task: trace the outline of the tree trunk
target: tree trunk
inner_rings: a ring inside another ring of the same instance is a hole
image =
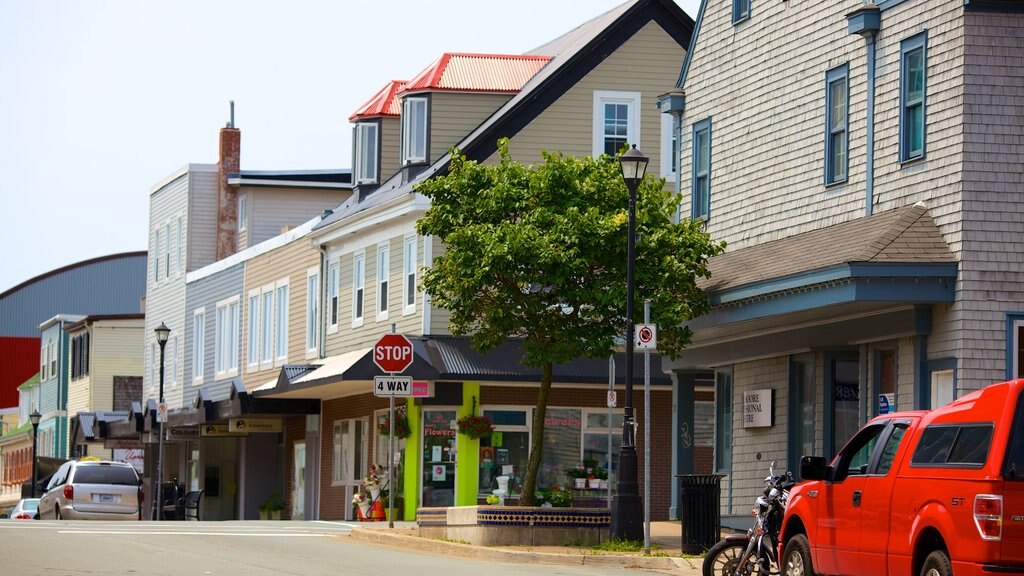
[[[536,404],[536,413],[533,422],[532,440],[528,468],[523,482],[522,493],[519,502],[521,506],[534,506],[538,472],[543,458],[544,432],[544,424],[549,393],[551,388],[553,375],[553,363],[547,362],[542,365],[542,378]]]

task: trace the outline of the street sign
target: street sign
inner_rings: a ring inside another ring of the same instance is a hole
[[[607,393],[607,408],[615,408],[617,405],[617,394],[615,390],[609,390]]]
[[[379,397],[396,396],[401,396],[405,397],[412,396],[412,377],[404,376],[376,376],[374,379],[374,395]]]
[[[168,407],[166,402],[159,402],[157,408],[157,422],[163,423],[168,421],[167,420]]]
[[[413,362],[413,347],[410,341],[402,334],[389,333],[382,336],[373,349],[373,361],[383,372],[398,373],[405,371]]]
[[[640,324],[635,326],[635,344],[638,349],[654,350],[657,346],[657,324]]]

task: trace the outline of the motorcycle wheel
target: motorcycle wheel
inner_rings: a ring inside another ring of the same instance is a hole
[[[751,576],[758,573],[758,567],[755,556],[750,557],[744,566],[740,566],[741,558],[745,551],[747,544],[747,540],[723,540],[714,545],[705,556],[702,567],[703,576]]]

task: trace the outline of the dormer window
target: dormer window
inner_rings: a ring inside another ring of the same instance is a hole
[[[410,98],[403,100],[402,121],[402,164],[427,162],[427,98]]]
[[[377,171],[378,145],[378,123],[358,123],[355,127],[355,184],[374,183],[378,181]]]

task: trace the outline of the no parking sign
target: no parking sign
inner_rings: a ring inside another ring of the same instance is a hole
[[[656,324],[640,324],[635,327],[634,341],[637,348],[643,350],[654,350],[657,346],[657,328]]]

